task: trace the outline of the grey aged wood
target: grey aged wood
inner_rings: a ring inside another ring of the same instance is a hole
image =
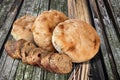
[[[13,3],[15,0],[5,0],[0,4],[0,50],[1,49],[4,42],[4,40],[6,38],[6,36],[9,31],[9,30],[11,26],[7,26],[5,22],[6,22],[6,20],[8,20],[7,18],[8,18],[9,15],[8,14],[10,10],[12,5],[13,5]],[[0,54],[0,55],[2,55]],[[10,19],[10,18],[9,19]],[[6,25],[6,26],[5,25]]]
[[[115,63],[116,64],[112,64],[117,66],[114,66],[117,68],[117,72],[118,72],[120,76],[120,60],[119,62],[120,56],[120,43],[119,39],[115,30],[115,27],[109,17],[105,7],[104,4],[104,2],[102,0],[98,0],[98,4],[101,16],[103,20],[104,28],[104,29],[106,33],[109,45],[112,52],[111,53],[113,54],[111,54]]]
[[[6,16],[5,21],[3,26],[2,24],[2,27],[0,29],[0,35],[1,33],[0,38],[0,44],[1,42],[0,46],[1,44],[0,49],[1,54],[0,55],[2,55],[2,58],[0,58],[0,63],[1,61],[0,65],[1,63],[0,68],[1,66],[0,71],[0,75],[1,73],[0,78],[0,80],[6,80],[7,79],[8,80],[10,71],[11,71],[12,66],[14,59],[12,59],[8,56],[6,56],[6,53],[3,49],[4,46],[3,45],[6,40],[5,40],[7,36],[8,35],[12,24],[14,20],[16,15],[17,15],[17,9],[19,9],[20,5],[22,2],[21,0],[17,1],[13,4],[11,6],[11,3],[9,3],[11,1],[7,1],[9,2],[5,5],[9,4],[8,5],[8,7],[9,13],[8,10],[6,14],[5,12],[6,15],[4,16]],[[7,10],[7,7],[6,9]]]
[[[120,42],[120,13],[119,15],[120,11],[120,1],[118,0],[103,0],[106,7],[106,9],[108,13],[109,17],[111,20],[113,24],[117,34],[119,40]]]
[[[92,12],[92,14],[95,26],[98,33],[101,39],[101,49],[103,60],[105,64],[104,63],[105,67],[105,68],[107,72],[108,79],[113,80],[117,80],[117,79],[119,80],[119,73],[118,75],[119,69],[119,61],[120,57],[119,59],[120,54],[119,56],[120,43],[119,43],[117,35],[116,35],[114,27],[108,16],[108,14],[107,14],[105,6],[102,0],[98,0],[97,5],[95,1],[96,0],[89,1],[90,3],[90,4]],[[97,9],[98,8],[100,9]]]
[[[119,27],[120,29],[120,0],[108,0],[110,5],[111,5],[111,7],[113,11],[113,15],[114,15],[116,20],[118,21]]]
[[[3,0],[3,1],[0,5],[0,29],[4,23],[4,22],[6,18],[6,16],[8,13],[15,0]]]

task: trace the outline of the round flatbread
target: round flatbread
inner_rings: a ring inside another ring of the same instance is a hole
[[[69,19],[71,20],[66,20],[66,21],[61,23],[56,26],[53,32],[52,38],[52,42],[55,48],[58,52],[67,54],[68,56],[72,58],[72,62],[76,62],[77,63],[87,61],[94,57],[98,51],[99,49],[100,43],[100,39],[97,33],[93,27],[89,24],[78,19]]]
[[[54,49],[54,48],[51,41],[52,37],[51,39],[53,31],[56,25],[61,22],[66,21],[64,20],[68,19],[66,15],[65,15],[61,12],[55,10],[51,10],[49,11],[45,11],[43,12],[39,15],[38,16],[36,19],[34,24],[33,25],[32,30],[34,38],[34,40],[36,44],[37,45],[41,48],[42,48],[48,51],[53,51]]]
[[[26,16],[23,16],[19,18],[14,22],[11,34],[12,34],[13,38],[16,40],[24,39],[25,40],[33,42],[33,37],[32,33],[31,28],[36,18],[36,17],[28,15],[24,15]]]

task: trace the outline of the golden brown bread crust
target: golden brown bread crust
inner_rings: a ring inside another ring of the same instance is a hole
[[[72,58],[72,61],[77,63],[87,61],[94,57],[98,51],[99,49],[100,43],[100,39],[94,28],[90,25],[85,22],[82,21],[78,19],[69,19],[71,20],[66,20],[66,21],[61,23],[56,26],[53,32],[52,41],[52,42],[54,46],[58,52],[67,54],[68,56]]]
[[[51,53],[49,54],[43,58],[41,60],[41,64],[45,70],[49,70],[48,71],[57,73],[64,74],[71,72],[72,68],[72,61],[70,57],[65,54],[53,53]]]
[[[24,15],[26,16],[23,16],[19,18],[14,22],[13,27],[11,33],[14,39],[18,40],[21,39],[25,39],[25,40],[33,42],[33,36],[31,30],[31,28],[36,18],[36,17],[28,15]]]
[[[45,11],[39,15],[38,16],[35,21],[32,28],[33,35],[35,43],[40,47],[44,49],[49,51],[53,51],[54,49],[54,48],[51,41],[52,34],[53,30],[57,24],[66,20],[67,19],[68,19],[66,15],[65,15],[61,12],[55,10],[51,10],[49,11]]]

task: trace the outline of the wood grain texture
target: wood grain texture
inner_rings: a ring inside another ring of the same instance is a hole
[[[14,20],[13,16],[8,15],[13,13],[10,13],[11,7],[12,7],[15,0],[4,0],[0,5],[0,51],[3,46],[4,42],[4,41],[8,33],[11,26],[10,27],[9,22],[12,22],[12,20]],[[15,15],[16,15],[16,13],[12,14]],[[8,22],[8,26],[7,23],[4,22]],[[18,8],[17,6],[16,8]],[[11,21],[9,21],[10,19]],[[0,55],[1,55],[1,54],[0,53]]]
[[[4,22],[6,18],[6,16],[8,13],[15,0],[3,0],[0,5],[0,29],[4,23]]]
[[[119,62],[120,56],[120,44],[119,39],[115,30],[115,28],[111,20],[110,19],[106,10],[106,8],[104,4],[103,0],[98,0],[98,4],[101,16],[103,20],[104,28],[104,29],[106,33],[109,45],[112,52],[111,53],[113,54],[111,54],[115,63],[116,64],[112,64],[117,66],[114,67],[118,70],[117,71],[119,74],[120,76],[120,60]]]
[[[104,5],[102,1],[98,0],[98,4],[96,4],[95,0],[89,1],[90,3],[91,8],[92,12],[93,20],[94,20],[94,24],[99,35],[101,40],[101,47],[102,57],[104,62],[105,68],[107,72],[108,79],[112,80],[116,80],[120,78],[119,77],[116,69],[119,68],[115,66],[117,65],[118,66],[120,65],[115,63],[116,62],[120,63],[119,62],[118,58],[113,55],[115,55],[119,54],[115,52],[118,50],[116,50],[115,49],[116,48],[118,49],[118,48],[120,49],[117,45],[116,46],[116,47],[115,46],[116,43],[117,44],[119,45],[118,39],[117,38],[116,40],[117,36],[114,32],[113,29],[114,31],[114,26],[113,26],[111,21],[110,20],[106,11],[105,5]],[[110,37],[114,36],[114,41],[113,38]],[[115,42],[113,43],[111,45],[111,42]],[[114,51],[110,49],[113,49],[114,48],[114,49]],[[110,46],[113,46],[114,44],[114,47],[113,47]],[[99,7],[99,11],[98,9]],[[106,24],[107,23],[109,24]]]
[[[118,0],[108,0],[109,4],[110,4],[113,11],[112,10],[114,17],[115,15],[115,19],[118,21],[119,27],[120,29],[120,1]]]
[[[8,56],[6,56],[6,52],[3,50],[4,46],[4,42],[6,41],[6,37],[7,37],[11,28],[11,26],[14,20],[16,15],[17,15],[17,12],[20,7],[20,5],[22,2],[22,0],[19,0],[15,2],[10,6],[9,4],[10,4],[8,0],[8,3],[5,5],[3,6],[7,6],[8,4],[9,10],[10,11],[5,14],[6,16],[4,23],[4,25],[2,25],[1,29],[0,27],[0,38],[1,36],[0,40],[0,44],[1,42],[0,47],[0,55],[2,55],[2,58],[0,58],[0,62],[1,66],[0,64],[1,69],[0,67],[0,72],[1,76],[0,74],[0,80],[9,80],[9,78],[12,68],[14,61],[14,59],[12,59]]]

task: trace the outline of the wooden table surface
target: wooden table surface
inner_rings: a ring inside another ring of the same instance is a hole
[[[0,0],[0,80],[120,80],[120,0]],[[23,64],[21,60],[17,60],[13,59],[7,55],[5,49],[4,51],[4,46],[7,40],[9,40],[13,39],[10,33],[11,33],[12,25],[15,20],[20,17],[26,14],[29,14],[35,16],[39,15],[42,12],[46,10],[51,10],[49,9],[53,9],[61,11],[66,14],[69,18],[77,18],[87,22],[88,23],[92,25],[96,30],[100,37],[101,41],[101,45],[100,49],[98,53],[94,58],[87,62],[77,64],[73,64],[74,69],[71,73],[67,74],[57,74],[51,73],[41,69],[41,68]]]

